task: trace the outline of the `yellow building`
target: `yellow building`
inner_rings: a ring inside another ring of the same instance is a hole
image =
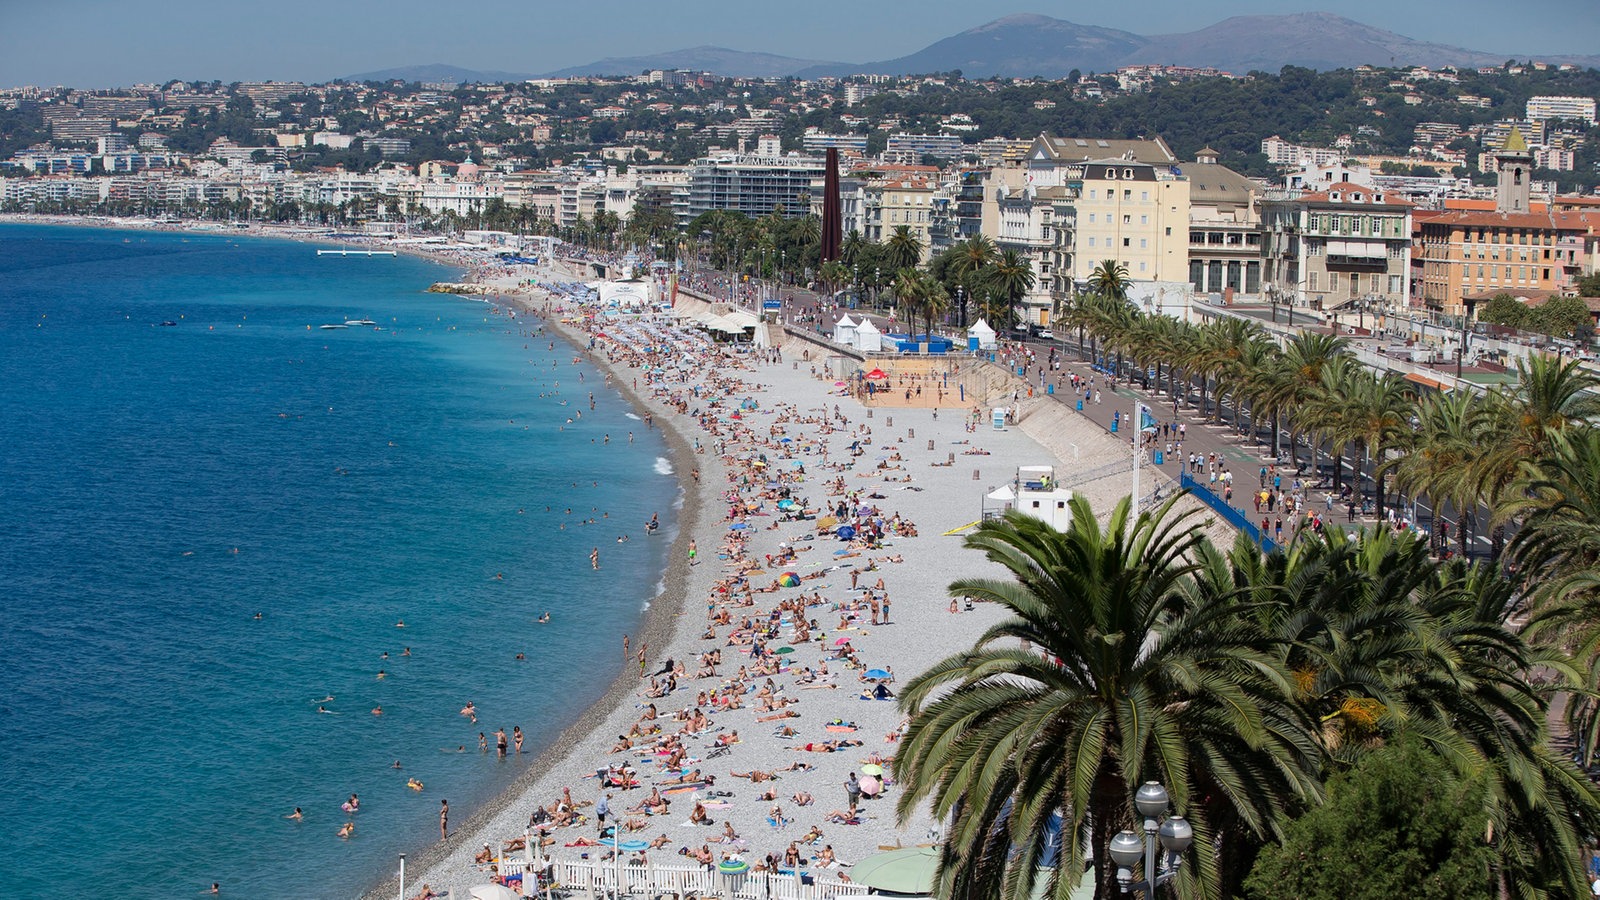
[[[1189,275],[1190,182],[1171,166],[1158,166],[1125,158],[1086,161],[1068,168],[1067,185],[1076,189],[1075,246],[1071,270],[1074,281],[1086,281],[1095,267],[1105,260],[1114,260],[1125,266],[1130,280],[1186,282]]]

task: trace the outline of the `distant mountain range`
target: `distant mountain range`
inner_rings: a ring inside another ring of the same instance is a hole
[[[1481,51],[1416,40],[1323,11],[1282,15],[1237,16],[1189,33],[1145,36],[1121,30],[1083,25],[1036,14],[1009,15],[938,41],[914,53],[889,60],[861,63],[817,61],[706,46],[634,57],[614,57],[546,73],[544,77],[627,76],[654,69],[688,69],[728,76],[809,78],[861,74],[911,75],[960,70],[968,77],[1000,76],[1061,78],[1072,72],[1109,72],[1121,66],[1143,64],[1210,66],[1240,74],[1253,70],[1275,72],[1287,64],[1322,70],[1368,64],[1380,66],[1490,65],[1530,55]],[[521,80],[531,76],[432,65],[399,68],[351,76],[345,80],[500,81]],[[1600,56],[1536,56],[1541,60],[1600,68]]]

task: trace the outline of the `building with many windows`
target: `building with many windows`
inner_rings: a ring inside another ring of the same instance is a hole
[[[808,128],[801,138],[802,148],[809,154],[820,154],[831,148],[838,148],[842,153],[849,152],[865,154],[867,147],[867,136],[863,134],[835,134],[825,133],[813,128]]]
[[[1197,293],[1254,296],[1259,295],[1261,282],[1259,187],[1255,182],[1217,162],[1217,151],[1207,148],[1200,150],[1195,161],[1180,167],[1189,184],[1188,261],[1188,281]]]
[[[820,182],[825,172],[822,158],[792,154],[781,157],[760,157],[734,153],[727,153],[695,160],[687,169],[686,185],[674,195],[673,206],[679,226],[683,227],[701,214],[715,210],[730,210],[755,218],[781,210],[785,216],[804,215],[808,210],[814,181]]]
[[[1342,181],[1318,192],[1272,191],[1261,201],[1263,290],[1273,299],[1330,311],[1361,300],[1375,308],[1410,306],[1411,204],[1373,188]]]
[[[958,135],[949,134],[916,134],[896,133],[888,136],[886,145],[885,158],[908,163],[919,163],[926,157],[942,160],[958,159],[964,154],[964,146]]]
[[[1528,121],[1540,124],[1552,119],[1585,122],[1593,127],[1597,121],[1596,111],[1597,107],[1596,100],[1590,97],[1568,96],[1534,96],[1526,102],[1526,117]]]

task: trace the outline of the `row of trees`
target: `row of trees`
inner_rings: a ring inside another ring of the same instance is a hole
[[[1011,614],[972,649],[941,662],[910,684],[901,696],[913,722],[896,759],[904,815],[926,800],[952,824],[942,860],[940,896],[1025,896],[1053,872],[1036,868],[1061,821],[1062,897],[1092,848],[1098,898],[1118,893],[1106,842],[1134,820],[1131,799],[1141,781],[1161,780],[1196,830],[1193,864],[1177,878],[1179,896],[1566,897],[1586,892],[1584,840],[1600,820],[1600,795],[1587,776],[1600,735],[1600,380],[1576,362],[1538,356],[1519,366],[1517,384],[1483,393],[1428,391],[1357,365],[1340,336],[1302,333],[1280,345],[1255,324],[1223,318],[1198,326],[1142,314],[1124,301],[1126,274],[1112,261],[1097,267],[1093,290],[1061,312],[1088,352],[1177,396],[1199,395],[1201,414],[1288,435],[1292,459],[1303,442],[1334,457],[1337,480],[1348,454],[1382,506],[1391,477],[1402,492],[1456,510],[1468,527],[1486,510],[1499,564],[1438,559],[1411,533],[1305,531],[1284,550],[1266,556],[1243,540],[1222,553],[1171,503],[1136,520],[1126,499],[1103,528],[1081,500],[1066,533],[1021,516],[981,526],[966,542],[1009,570],[1010,578],[958,580],[951,592],[993,600]],[[1577,762],[1551,744],[1551,699],[1568,694],[1564,723],[1576,737]],[[1457,531],[1465,549],[1472,526]]]

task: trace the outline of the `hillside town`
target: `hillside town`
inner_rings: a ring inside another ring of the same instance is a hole
[[[1527,305],[1579,293],[1580,281],[1600,268],[1600,159],[1595,96],[1527,93],[1592,80],[1575,66],[1530,62],[1478,69],[1362,66],[1336,75],[1353,89],[1332,127],[1262,135],[1151,117],[1103,130],[1066,130],[1085,117],[1184,90],[1295,89],[1310,71],[1238,75],[1210,68],[1145,65],[1063,79],[966,79],[958,72],[919,77],[727,78],[704,72],[653,70],[629,78],[545,78],[510,84],[389,83],[171,83],[102,91],[28,87],[0,91],[0,210],[297,223],[373,233],[547,233],[610,244],[627,224],[667,258],[709,212],[792,219],[821,214],[825,151],[839,151],[842,230],[872,244],[909,232],[923,263],[978,234],[1019,255],[1035,277],[1013,313],[1021,324],[1043,329],[1104,259],[1117,259],[1148,294],[1182,291],[1215,302],[1249,299],[1326,311],[1344,307],[1460,318],[1478,301],[1508,292]],[[775,252],[757,267],[797,282],[818,282],[817,259]],[[856,290],[879,291],[893,273],[857,265],[847,279]]]

